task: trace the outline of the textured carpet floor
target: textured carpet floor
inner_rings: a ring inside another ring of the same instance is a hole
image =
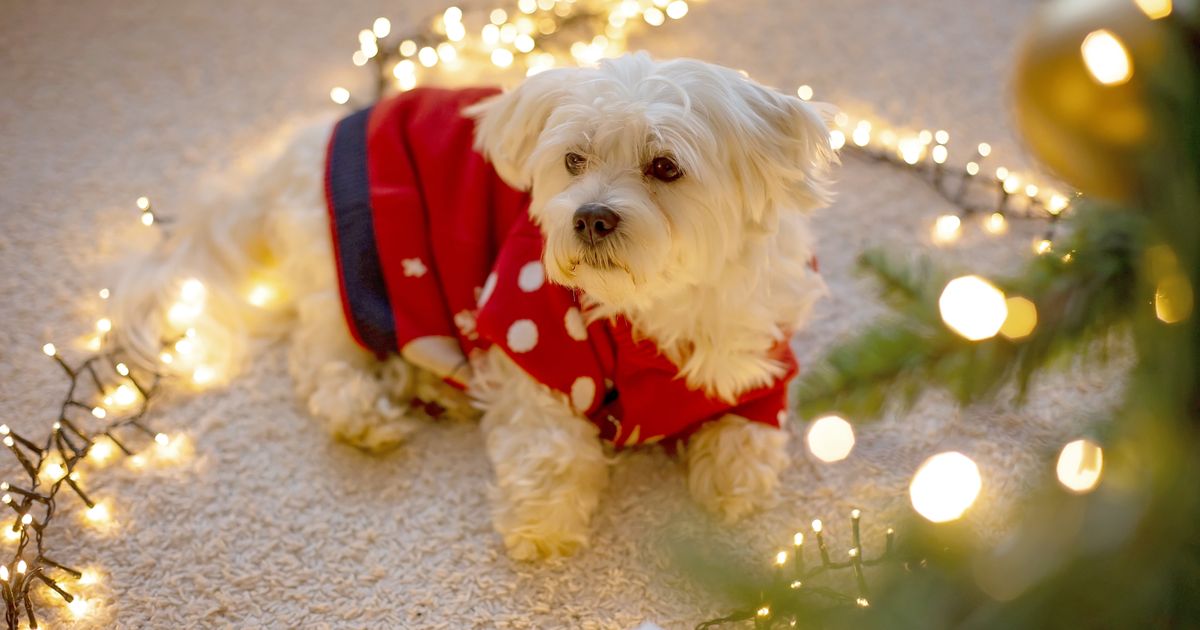
[[[89,590],[95,628],[264,627],[629,628],[647,619],[674,630],[720,612],[723,605],[687,588],[654,543],[669,524],[709,525],[687,496],[682,468],[657,449],[624,455],[596,520],[592,549],[554,566],[513,564],[504,556],[487,520],[485,492],[490,476],[477,429],[466,422],[434,425],[397,453],[375,459],[329,441],[290,397],[280,349],[275,348],[227,389],[165,403],[155,418],[161,427],[189,434],[196,454],[185,465],[137,472],[121,466],[88,473],[89,488],[111,500],[117,524],[103,532],[80,525],[72,498],[50,536],[55,557],[101,569],[103,583]],[[66,348],[95,320],[104,268],[151,239],[137,223],[132,200],[146,193],[167,213],[186,213],[188,194],[222,167],[248,155],[281,122],[329,109],[329,86],[365,84],[349,59],[357,31],[378,15],[423,16],[433,7],[414,1],[349,0],[46,2],[0,0],[0,394],[0,419],[18,427],[46,426],[61,394],[61,375],[38,351],[47,338]],[[745,69],[761,80],[788,89],[807,82],[826,100],[914,127],[943,127],[963,146],[990,140],[1000,163],[1024,164],[1007,115],[1006,78],[1013,48],[1035,2],[815,0],[708,0],[682,20],[637,38],[634,43],[661,56],[693,56]],[[867,512],[869,536],[908,511],[907,480],[924,457],[942,450],[961,449],[980,463],[984,492],[968,518],[988,537],[1002,533],[1012,502],[1047,469],[1045,457],[1096,416],[1114,393],[1112,372],[1082,368],[1041,382],[1029,407],[956,410],[942,395],[930,395],[916,409],[861,429],[853,456],[838,465],[818,464],[794,439],[795,465],[786,476],[782,505],[732,528],[713,527],[725,545],[767,558],[800,524],[818,516],[834,523],[854,506]],[[805,363],[882,312],[872,284],[852,275],[853,258],[865,247],[882,243],[901,251],[929,249],[927,225],[947,207],[920,182],[888,167],[849,160],[841,170],[840,200],[817,217],[818,251],[835,298],[821,304],[815,324],[795,340]],[[1004,239],[972,237],[941,256],[985,271],[1011,268],[1025,256],[1036,226],[1018,226]]]

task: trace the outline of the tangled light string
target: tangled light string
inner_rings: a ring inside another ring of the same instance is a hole
[[[42,351],[60,366],[69,380],[68,390],[49,433],[42,441],[27,437],[5,425],[0,425],[3,444],[16,459],[27,480],[21,483],[0,481],[1,501],[16,513],[10,525],[4,523],[4,538],[17,541],[11,560],[0,566],[0,585],[5,603],[7,627],[15,630],[23,613],[29,628],[39,628],[30,590],[40,582],[61,598],[76,619],[85,615],[89,604],[72,590],[97,582],[96,572],[76,570],[49,556],[44,535],[56,513],[60,490],[65,486],[71,490],[86,507],[84,517],[94,524],[105,524],[111,517],[108,503],[92,499],[81,486],[80,466],[85,460],[102,465],[118,451],[131,458],[135,466],[145,465],[145,456],[136,453],[134,443],[155,444],[162,449],[178,449],[178,442],[146,425],[146,416],[152,399],[159,390],[162,374],[155,372],[134,372],[123,361],[120,349],[110,349],[72,365],[62,358],[54,344],[47,343]],[[93,429],[87,426],[106,419],[105,423]],[[109,329],[102,318],[100,327],[104,333]],[[100,405],[92,402],[94,396],[101,399]]]
[[[886,530],[885,547],[878,557],[866,559],[860,531],[861,510],[855,509],[850,513],[851,529],[851,544],[844,561],[834,561],[826,540],[822,520],[813,520],[811,529],[816,541],[819,564],[810,567],[805,560],[805,534],[799,531],[794,535],[792,552],[780,550],[774,558],[774,584],[765,592],[759,606],[735,611],[728,616],[699,623],[696,630],[702,630],[730,623],[753,620],[756,629],[768,629],[785,622],[793,628],[800,622],[800,616],[814,607],[859,609],[870,607],[870,596],[864,568],[895,560],[895,532],[891,527]],[[814,586],[809,583],[826,572],[851,569],[855,582],[855,593],[851,595],[822,586]]]

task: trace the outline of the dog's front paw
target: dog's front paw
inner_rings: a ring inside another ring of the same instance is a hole
[[[410,417],[392,401],[378,379],[368,372],[343,362],[331,362],[320,367],[315,387],[307,399],[309,411],[322,421],[333,436],[358,448],[371,452],[383,452],[396,447],[418,428],[420,422]]]
[[[511,513],[503,514],[501,508],[495,516],[495,527],[502,536],[507,552],[512,559],[520,561],[531,561],[570,556],[587,546],[589,525],[587,517],[579,518],[580,514],[550,513],[520,515]]]
[[[728,414],[718,421],[707,424],[691,437],[686,448],[689,489],[692,495],[701,505],[727,522],[734,522],[759,509],[772,506],[776,498],[775,493],[781,473],[790,464],[787,449],[788,435],[787,431]]]

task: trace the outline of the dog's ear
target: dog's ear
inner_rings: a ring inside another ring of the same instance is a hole
[[[544,71],[528,78],[516,88],[484,100],[465,109],[464,113],[476,121],[474,149],[484,154],[504,180],[516,189],[527,190],[532,186],[533,173],[529,161],[547,121],[553,111],[561,101],[579,70],[571,67]]]
[[[839,160],[830,145],[826,118],[832,116],[833,108],[825,104],[807,103],[794,96],[782,94],[739,76],[740,84],[738,91],[753,114],[745,149],[745,167],[749,172],[743,173],[743,186],[754,222],[772,224],[779,209],[809,210],[826,205],[832,201],[830,169]]]

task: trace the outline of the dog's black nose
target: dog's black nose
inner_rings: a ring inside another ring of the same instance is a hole
[[[610,207],[597,203],[589,203],[581,206],[574,212],[574,228],[577,235],[582,240],[595,244],[613,232],[617,227],[620,221],[619,217]]]

